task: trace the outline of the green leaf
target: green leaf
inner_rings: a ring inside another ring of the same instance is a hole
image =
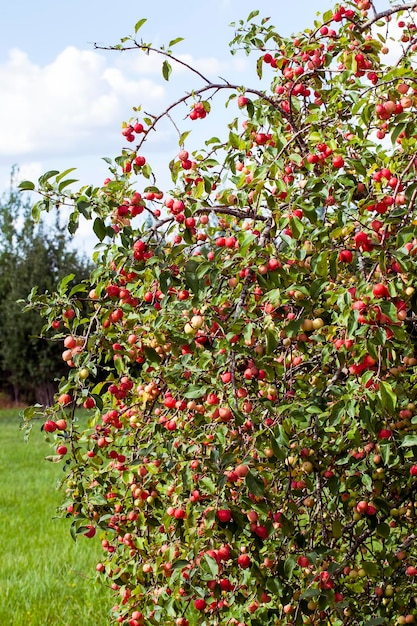
[[[180,37],[174,39],[169,42],[168,47],[170,48],[180,42],[184,40],[184,38]]]
[[[118,374],[120,374],[123,372],[124,366],[122,359],[115,359],[114,364],[115,367]]]
[[[319,589],[307,589],[300,595],[301,599],[304,599],[316,597],[321,594]]]
[[[246,106],[247,113],[250,119],[251,118],[254,116],[255,109],[252,100],[248,99]]]
[[[78,179],[66,179],[59,184],[58,189],[60,192],[66,187],[74,183],[78,182]]]
[[[97,495],[91,497],[89,500],[90,503],[96,506],[106,506],[107,502],[107,500],[101,494],[97,494]]]
[[[141,27],[145,24],[147,20],[146,18],[142,18],[142,19],[138,21],[135,25],[134,30],[135,34],[138,32]]]
[[[286,459],[287,455],[287,449],[273,437],[271,437],[271,447],[273,451],[275,457],[280,460],[283,461]]]
[[[101,218],[97,217],[94,221],[93,226],[93,230],[96,235],[100,241],[103,241],[107,234],[107,228],[104,222]]]
[[[219,570],[218,564],[214,558],[205,553],[203,557],[200,562],[200,566],[202,570],[208,572],[211,576],[213,580],[218,576]]]
[[[275,594],[279,597],[282,597],[282,587],[278,578],[276,577],[270,577],[266,579],[266,584],[265,586],[268,591],[270,591]]]
[[[292,217],[290,220],[290,226],[293,236],[295,239],[299,239],[301,236],[304,230],[304,225],[301,220],[297,217]]]
[[[284,572],[288,579],[289,580],[291,580],[294,569],[296,565],[296,560],[294,556],[288,556],[285,561],[284,566]]]
[[[29,181],[22,181],[18,186],[19,189],[24,190],[31,191],[35,189],[35,186],[33,182]]]
[[[168,81],[170,76],[172,72],[172,68],[170,64],[165,59],[162,65],[162,73],[165,80]]]
[[[255,240],[256,239],[256,235],[249,231],[241,231],[242,232],[239,232],[237,237],[239,244],[240,255],[244,256],[251,245]]]
[[[274,352],[278,345],[279,341],[278,333],[277,332],[267,328],[266,333],[266,354],[270,354]]]
[[[410,435],[406,435],[402,441],[400,445],[402,446],[400,447],[409,447],[416,446],[417,444],[417,434],[414,434]]]
[[[354,337],[359,325],[358,318],[358,316],[353,314],[349,316],[347,327],[347,336],[348,338],[352,338]]]
[[[389,459],[390,455],[391,447],[389,443],[382,443],[384,444],[380,444],[380,451],[382,459],[385,465],[389,465]]]
[[[70,215],[68,221],[68,231],[72,234],[74,234],[78,228],[79,224],[79,214],[78,210],[74,210]]]
[[[381,403],[383,407],[387,409],[390,413],[394,413],[397,402],[397,397],[390,384],[381,380],[379,388]]]
[[[329,252],[325,251],[318,255],[314,255],[311,260],[311,266],[313,270],[317,275],[322,276],[327,276],[328,268],[328,260]]]
[[[340,520],[337,519],[332,522],[332,533],[333,537],[337,538],[341,538],[343,535],[343,528]]]
[[[376,533],[380,536],[386,539],[388,539],[390,535],[390,529],[389,525],[385,523],[380,523],[376,528]]]
[[[407,127],[407,123],[400,123],[402,124],[398,124],[394,125],[394,128],[391,134],[391,139],[393,144],[395,144],[399,136]]]
[[[191,260],[186,263],[185,270],[185,277],[188,287],[192,290],[194,294],[198,294],[200,286],[200,282],[197,276],[196,270],[198,266],[198,263],[192,260]]]
[[[244,340],[249,342],[251,341],[254,328],[254,326],[252,323],[248,323],[245,327],[243,332],[243,336]]]
[[[38,181],[41,186],[45,184],[49,179],[59,174],[59,171],[57,170],[50,170],[39,177]]]
[[[253,495],[258,496],[263,496],[265,492],[265,486],[263,480],[259,477],[255,475],[252,471],[249,471],[245,479],[246,484],[249,490]]]
[[[289,441],[288,435],[287,434],[282,424],[278,424],[276,431],[276,436],[277,440],[281,446],[286,447],[288,447]]]
[[[229,142],[231,146],[237,149],[240,149],[242,143],[240,137],[236,134],[232,132],[230,132],[229,135]]]
[[[206,393],[207,389],[206,387],[199,385],[190,385],[187,389],[182,395],[186,398],[192,399],[196,399],[201,397]]]
[[[264,61],[263,60],[263,56],[261,56],[257,61],[256,66],[257,74],[260,79],[262,78],[262,73]]]
[[[185,132],[181,133],[179,140],[179,144],[181,147],[183,146],[186,139],[189,135],[191,131],[183,131]]]
[[[86,284],[78,284],[73,287],[68,295],[69,299],[70,298],[77,293],[86,292],[88,288]]]
[[[182,569],[188,565],[189,563],[189,561],[182,559],[174,562],[172,566],[172,569]]]
[[[377,577],[379,573],[379,569],[378,567],[375,563],[366,561],[362,561],[361,564],[361,568],[363,568],[367,575],[373,578]]]
[[[373,498],[373,502],[377,509],[382,513],[388,516],[390,512],[390,506],[384,498],[376,496]]]
[[[208,477],[205,476],[201,478],[200,483],[201,486],[203,490],[207,491],[207,492],[212,495],[216,492],[216,487],[213,481]]]
[[[200,199],[203,194],[205,190],[204,180],[200,180],[195,188],[193,195],[196,199]]]
[[[58,175],[56,177],[56,181],[57,183],[61,181],[65,176],[72,172],[76,170],[76,169],[77,168],[73,167],[65,170]]]
[[[75,274],[72,273],[64,277],[59,284],[58,289],[60,295],[64,295],[65,294],[67,285],[75,278]]]
[[[156,351],[156,350],[148,346],[145,346],[144,349],[145,356],[147,360],[148,361],[152,364],[157,364],[161,363],[161,357]]]

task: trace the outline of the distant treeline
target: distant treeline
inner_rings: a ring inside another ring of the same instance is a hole
[[[0,392],[3,399],[18,403],[29,403],[38,402],[44,405],[51,403],[60,378],[66,373],[67,367],[62,358],[62,343],[53,341],[46,336],[41,337],[44,321],[36,311],[24,312],[22,301],[26,299],[33,287],[38,287],[38,293],[55,291],[61,279],[68,274],[75,274],[74,282],[78,283],[89,275],[92,263],[72,249],[69,232],[57,220],[51,224],[40,223],[36,224],[32,218],[32,204],[16,187],[16,167],[11,172],[10,188],[0,197]]]

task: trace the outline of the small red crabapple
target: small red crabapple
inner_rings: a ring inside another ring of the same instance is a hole
[[[92,525],[91,524],[87,524],[86,527],[88,529],[84,534],[87,538],[91,538],[95,536],[96,532],[96,528]]]

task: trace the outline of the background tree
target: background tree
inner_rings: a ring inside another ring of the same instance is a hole
[[[136,114],[121,128],[127,144],[111,166],[111,177],[99,188],[85,187],[75,194],[62,188],[65,175],[47,174],[35,188],[42,196],[37,209],[49,209],[59,203],[73,206],[70,228],[75,229],[80,212],[92,220],[100,243],[95,254],[97,265],[90,286],[87,315],[75,291],[32,300],[52,322],[60,315],[67,328],[65,344],[69,368],[55,405],[40,416],[30,409],[25,419],[40,417],[60,459],[67,463],[63,512],[72,518],[72,534],[100,535],[105,555],[96,572],[116,593],[113,621],[131,626],[165,623],[170,625],[399,624],[415,622],[417,444],[415,327],[417,86],[415,78],[416,2],[379,6],[369,0],[338,4],[297,37],[283,39],[266,18],[258,22],[256,11],[239,24],[231,46],[256,56],[257,75],[267,74],[272,84],[245,88],[222,79],[216,83],[172,55],[172,47],[157,49],[137,38],[144,20],[114,49],[161,55],[163,78],[168,79],[174,61],[194,72],[196,87],[157,116]],[[146,143],[159,130],[161,120],[172,120],[180,138],[169,167],[174,187],[163,192],[144,154]],[[233,120],[200,148],[191,150],[190,124],[210,125],[210,114],[219,93],[228,94]],[[92,423],[85,429],[75,420],[74,405],[91,409]],[[97,384],[91,377],[104,363],[106,378]],[[146,211],[156,218],[146,226],[139,216]],[[34,183],[24,182],[22,189],[35,189]]]
[[[91,266],[87,260],[79,257],[77,252],[71,248],[67,228],[59,222],[58,217],[46,226],[44,221],[36,225],[32,217],[30,199],[25,200],[17,190],[15,180],[16,171],[12,170],[10,190],[2,196],[0,207],[0,314],[2,322],[0,328],[0,351],[1,383],[3,391],[17,402],[39,402],[45,405],[51,404],[57,388],[57,379],[64,375],[65,369],[61,356],[61,345],[42,335],[43,320],[37,311],[22,312],[22,301],[27,298],[32,288],[36,287],[41,292],[51,292],[55,290],[60,280],[70,272],[74,274],[73,285],[76,276],[79,280],[86,277]]]

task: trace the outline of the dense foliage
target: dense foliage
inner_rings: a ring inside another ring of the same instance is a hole
[[[70,230],[75,231],[80,213],[92,221],[99,242],[94,254],[97,266],[89,281],[44,299],[32,298],[32,306],[43,309],[49,326],[59,320],[66,328],[59,331],[68,368],[54,407],[42,413],[43,427],[57,451],[52,460],[65,462],[63,513],[71,519],[73,535],[99,536],[105,553],[97,567],[98,577],[115,590],[112,620],[130,626],[155,625],[390,624],[414,623],[417,550],[415,538],[417,478],[416,341],[417,163],[416,1],[389,6],[366,0],[354,0],[322,15],[310,29],[292,38],[282,38],[267,19],[259,20],[256,11],[237,25],[231,49],[254,55],[261,85],[247,88],[221,80],[215,83],[190,66],[197,83],[193,92],[182,96],[158,116],[142,116],[139,108],[123,126],[124,148],[110,165],[111,176],[102,187],[68,191],[66,173],[48,172],[38,186],[26,181],[21,188],[43,194],[34,211],[71,204]],[[160,188],[145,154],[147,139],[169,118],[179,132],[179,148],[173,147],[169,167],[173,183],[169,193]],[[203,125],[210,137],[210,111],[225,92],[231,122],[190,154],[188,130],[195,124]],[[132,35],[114,49],[161,55],[163,77],[168,80],[175,59],[171,47],[156,49],[137,38],[142,19]],[[74,413],[81,405],[91,412],[90,428],[81,430]],[[40,414],[33,408],[24,414],[28,423]]]
[[[77,282],[88,276],[92,264],[79,256],[71,246],[66,226],[55,219],[47,226],[44,221],[36,225],[32,219],[30,199],[24,199],[16,187],[16,167],[11,172],[10,189],[0,198],[0,387],[5,399],[11,398],[16,402],[39,402],[43,404],[52,404],[57,387],[56,378],[64,375],[65,371],[60,348],[56,343],[40,336],[44,321],[37,311],[22,312],[22,300],[27,298],[32,288],[36,288],[39,292],[53,292],[60,280],[70,272],[74,273]]]

